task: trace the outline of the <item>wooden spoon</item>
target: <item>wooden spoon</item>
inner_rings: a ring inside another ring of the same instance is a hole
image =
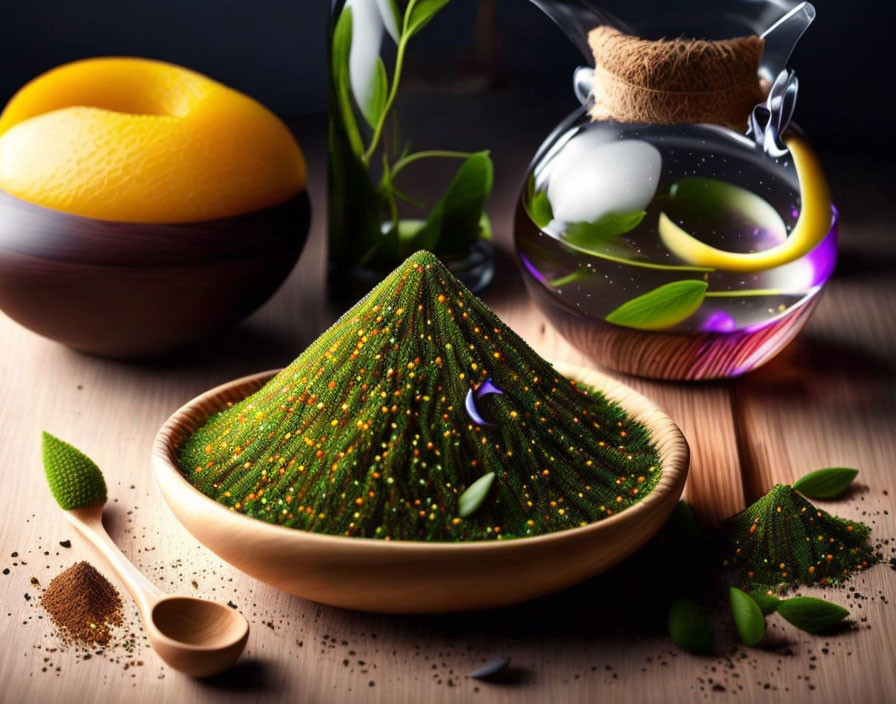
[[[102,524],[102,503],[91,506],[64,511],[68,519],[78,530],[102,554],[124,583],[137,603],[145,629],[152,647],[170,667],[194,677],[204,677],[217,673],[233,664],[241,654],[248,639],[249,625],[245,618],[233,609],[217,603],[183,595],[167,595],[150,582],[127,558],[114,543]]]

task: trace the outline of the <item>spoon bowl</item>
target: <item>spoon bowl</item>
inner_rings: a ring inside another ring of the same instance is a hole
[[[150,644],[164,662],[174,669],[193,677],[206,677],[226,669],[238,659],[246,644],[250,625],[238,611],[217,603],[183,595],[167,595],[152,583],[131,563],[110,538],[102,523],[102,502],[89,506],[65,511],[65,515],[83,536],[87,538],[115,571],[135,600]]]
[[[153,647],[163,660],[172,667],[194,677],[201,677],[213,674],[227,667],[237,660],[247,642],[249,630],[247,622],[236,610],[218,603],[181,595],[172,595],[161,598],[153,605],[146,623],[148,636]]]

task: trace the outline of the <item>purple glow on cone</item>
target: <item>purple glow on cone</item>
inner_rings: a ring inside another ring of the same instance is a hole
[[[489,378],[485,380],[476,391],[469,389],[465,399],[465,408],[470,418],[478,425],[490,427],[497,424],[488,422],[481,416],[476,406],[475,401],[485,395],[492,394],[497,394],[502,395],[505,393],[496,387]]]

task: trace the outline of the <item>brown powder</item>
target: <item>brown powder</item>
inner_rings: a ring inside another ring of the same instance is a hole
[[[54,578],[42,596],[41,603],[50,615],[64,639],[78,642],[88,645],[106,645],[111,637],[111,628],[123,624],[122,601],[115,587],[89,563],[82,561],[72,566]]]

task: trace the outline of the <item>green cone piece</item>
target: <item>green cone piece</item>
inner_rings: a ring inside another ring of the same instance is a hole
[[[42,457],[46,477],[51,493],[62,509],[69,510],[105,503],[107,496],[106,484],[99,468],[91,459],[71,445],[46,432],[42,432]]]
[[[818,508],[788,485],[776,485],[771,491],[748,508],[727,521],[725,527],[728,555],[725,563],[733,569],[736,584],[745,588],[771,586],[783,583],[798,584],[836,584],[879,560],[879,556],[869,542],[869,528],[863,524],[836,517]]]
[[[491,312],[430,253],[422,251],[410,257],[264,387],[245,400],[215,415],[185,441],[179,453],[181,472],[197,489],[232,509],[275,524],[335,535],[412,540],[459,541],[522,537],[581,526],[623,511],[649,493],[661,474],[658,454],[646,430],[603,396],[561,376]],[[465,518],[458,499],[479,478],[494,471],[494,482],[477,509]]]

